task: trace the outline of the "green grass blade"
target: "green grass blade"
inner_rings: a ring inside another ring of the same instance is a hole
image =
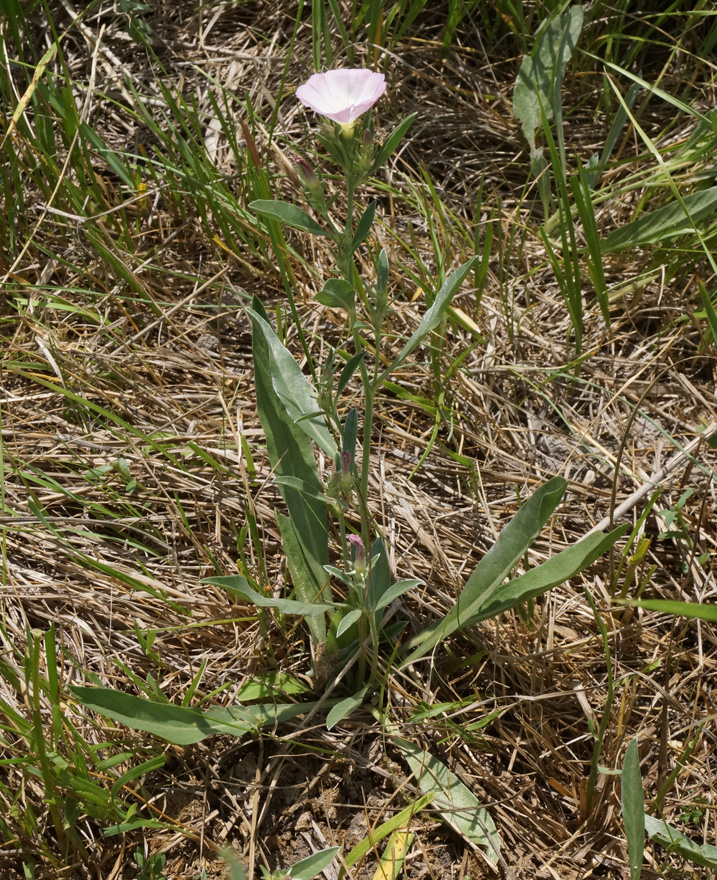
[[[429,806],[435,797],[436,792],[432,791],[419,797],[416,801],[382,824],[374,829],[369,829],[367,836],[348,853],[344,859],[346,867],[350,868],[371,851],[381,841],[398,829],[410,826],[412,819]],[[339,880],[343,880],[346,875],[346,871],[343,867],[339,873]]]
[[[609,328],[611,322],[608,296],[601,250],[601,244],[595,217],[595,210],[586,171],[579,163],[578,172],[578,178],[572,177],[570,181],[573,197],[582,224],[587,247],[586,260],[590,276],[603,318]]]
[[[621,604],[644,608],[646,610],[694,619],[699,619],[713,622],[717,622],[717,604],[696,603],[672,600],[646,599],[648,600],[624,600]]]

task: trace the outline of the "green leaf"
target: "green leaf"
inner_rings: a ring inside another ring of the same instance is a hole
[[[295,526],[295,520],[276,511],[276,517],[282,537],[282,547],[286,556],[287,564],[296,593],[303,602],[312,603],[322,597],[330,601],[332,597],[330,583],[330,579],[325,576],[324,564],[319,565],[305,545]],[[322,644],[326,638],[326,627],[324,617],[317,615],[307,616],[307,624],[315,644]]]
[[[644,851],[645,821],[644,798],[639,758],[637,739],[633,739],[627,747],[622,769],[622,809],[628,847],[630,874],[631,880],[640,880]]]
[[[661,208],[651,211],[611,232],[601,241],[601,251],[607,253],[640,246],[654,245],[679,235],[693,233],[697,222],[713,219],[717,210],[717,185],[683,197],[684,206],[676,200]]]
[[[326,726],[329,731],[343,719],[348,716],[361,705],[368,691],[369,685],[367,684],[355,694],[340,701],[331,709],[327,716]]]
[[[623,600],[620,604],[643,608],[647,610],[713,622],[717,622],[717,604],[693,603],[689,601],[657,600]]]
[[[555,477],[536,490],[501,532],[496,542],[487,552],[467,582],[456,604],[449,614],[409,640],[406,648],[415,650],[405,662],[410,663],[427,653],[441,640],[465,624],[478,613],[481,607],[508,575],[536,538],[562,498],[567,486],[565,479]]]
[[[404,593],[416,586],[425,583],[419,579],[410,579],[398,582],[389,587],[378,599],[373,609],[377,611],[386,607],[397,598]]]
[[[717,346],[717,314],[713,305],[709,294],[703,282],[698,279],[698,283],[699,293],[708,322],[713,343]]]
[[[344,366],[340,375],[337,387],[337,395],[340,395],[365,357],[366,352],[363,350],[356,354],[349,359]]]
[[[133,817],[119,824],[109,825],[103,829],[103,837],[110,837],[119,834],[126,834],[141,828],[162,829],[167,829],[167,824],[156,820],[139,817]]]
[[[296,489],[302,496],[318,500],[325,504],[327,496],[322,492],[318,492],[312,487],[299,478],[291,476],[277,476],[274,481],[277,486]]]
[[[310,688],[301,680],[290,674],[276,670],[267,670],[253,674],[251,679],[244,682],[239,688],[235,696],[236,700],[241,703],[271,698],[273,699],[306,693]]]
[[[268,726],[273,726],[310,712],[318,705],[317,701],[305,703],[281,703],[255,704],[244,707],[234,706],[212,708],[205,713],[205,718],[216,724],[231,727],[243,719],[251,719],[256,730]],[[221,732],[231,732],[229,729]]]
[[[374,220],[377,202],[374,199],[368,206],[362,215],[358,223],[351,245],[351,253],[354,253],[369,235]]]
[[[387,161],[397,148],[417,115],[417,112],[412,114],[402,121],[393,131],[389,136],[379,151],[368,173],[369,176],[374,174]]]
[[[342,618],[336,630],[336,637],[338,638],[359,620],[362,614],[362,609],[354,609],[345,614]]]
[[[593,203],[586,170],[578,163],[578,177],[572,176],[570,181],[575,205],[582,223],[586,244],[586,261],[588,269],[604,320],[608,327],[611,323],[608,295],[601,250],[601,245],[595,217],[595,207]]]
[[[532,55],[523,57],[514,89],[513,102],[514,115],[521,121],[523,132],[533,151],[535,147],[535,131],[542,126],[543,112],[547,120],[554,118],[556,105],[560,100],[560,92],[566,69],[577,43],[582,27],[584,14],[582,6],[578,4],[547,22],[537,35]]]
[[[302,493],[288,485],[280,487],[289,510],[292,527],[283,526],[284,549],[297,592],[303,601],[312,601],[322,594],[326,581],[323,565],[328,564],[328,533],[325,504],[316,497],[324,494],[308,432],[312,431],[328,445],[330,438],[322,421],[306,419],[297,424],[295,419],[317,407],[306,382],[296,363],[281,345],[267,320],[261,302],[255,297],[252,312],[254,317],[253,352],[257,408],[266,439],[269,460],[277,476],[296,478],[312,489],[312,494]],[[321,617],[311,617],[308,622],[314,639],[326,636]],[[337,449],[332,440],[330,459],[336,460]],[[274,379],[283,396],[276,389]]]
[[[664,821],[646,814],[645,819],[645,825],[648,836],[663,846],[671,852],[677,852],[694,863],[709,868],[717,868],[717,847],[709,844],[698,844],[678,830],[669,825]]]
[[[427,752],[410,742],[397,737],[392,737],[393,741],[400,750],[411,769],[422,792],[437,792],[432,804],[440,813],[445,822],[471,843],[485,849],[487,857],[494,865],[498,863],[500,851],[500,839],[490,814],[483,808],[470,790],[444,764]]]
[[[350,586],[354,584],[354,579],[353,575],[335,567],[330,565],[325,565],[324,570],[338,578],[342,582]]]
[[[356,296],[354,288],[348,282],[343,279],[328,279],[325,283],[321,291],[317,294],[315,298],[318,302],[331,308],[340,308],[350,312],[354,309]]]
[[[379,255],[377,263],[377,272],[376,291],[379,299],[387,294],[389,271],[389,265],[387,253],[385,249],[382,249]]]
[[[285,225],[305,231],[317,236],[334,237],[331,233],[325,230],[305,212],[297,206],[280,200],[266,200],[262,199],[251,202],[248,207],[258,214],[278,221]]]
[[[253,329],[255,337],[259,334],[262,338],[267,350],[267,364],[269,368],[272,387],[290,419],[333,460],[338,450],[335,443],[327,427],[318,405],[315,394],[294,358],[283,345],[269,323],[258,313],[251,309],[247,310],[252,319]]]
[[[370,612],[375,611],[381,598],[391,586],[391,573],[388,558],[383,540],[379,538],[373,544],[371,550],[371,566],[365,601],[366,609]]]
[[[310,616],[335,611],[335,605],[278,598],[266,596],[253,589],[245,578],[240,575],[207,578],[201,582],[218,586],[256,606],[275,609],[284,614],[296,616]]]
[[[342,451],[350,453],[352,464],[355,460],[358,425],[358,413],[356,408],[352,408],[348,413],[345,419],[342,438]],[[363,356],[363,351],[360,356]]]
[[[390,372],[397,368],[432,330],[439,324],[453,297],[479,257],[473,257],[451,273],[437,293],[431,307],[427,310],[417,328],[395,360],[380,376],[379,384],[388,376]]]
[[[147,732],[178,745],[187,745],[198,742],[211,735],[231,733],[240,736],[249,731],[256,729],[256,721],[249,715],[241,716],[238,712],[229,726],[212,720],[198,710],[165,703],[156,703],[140,697],[111,689],[99,687],[70,686],[69,690],[83,705],[130,728]]]
[[[331,847],[313,854],[299,861],[289,868],[287,874],[294,880],[311,880],[324,870],[333,860],[336,855],[339,851],[340,847]]]
[[[464,625],[472,625],[482,620],[488,619],[531,599],[563,583],[586,568],[607,551],[629,528],[629,524],[624,524],[606,535],[600,531],[590,535],[535,568],[516,578],[498,586],[494,593],[482,603],[479,612]]]

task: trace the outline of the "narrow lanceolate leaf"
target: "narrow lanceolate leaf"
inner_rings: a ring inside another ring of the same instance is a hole
[[[697,223],[711,219],[717,211],[717,186],[713,186],[684,197],[681,203],[676,200],[661,208],[646,213],[640,217],[610,232],[601,242],[602,253],[607,253],[635,247],[653,245],[677,236],[694,232]]]
[[[359,220],[351,245],[351,253],[355,252],[360,245],[365,241],[369,234],[374,220],[376,209],[376,201],[374,200],[368,206]]]
[[[140,697],[111,689],[96,687],[70,686],[69,690],[83,705],[130,728],[147,732],[178,745],[188,745],[218,733],[233,733],[239,736],[257,727],[253,717],[237,715],[230,726],[209,719],[199,710],[163,703],[156,703]]]
[[[640,880],[644,852],[645,820],[644,799],[637,740],[633,739],[628,746],[622,768],[622,807],[628,850],[630,874],[630,880]]]
[[[662,820],[646,815],[645,820],[645,826],[648,836],[659,843],[670,852],[676,852],[696,864],[709,868],[717,868],[717,847],[709,844],[699,844]]]
[[[613,546],[630,526],[626,524],[606,535],[600,531],[590,535],[533,569],[505,583],[495,582],[479,595],[474,595],[483,584],[478,579],[465,602],[464,598],[472,577],[451,612],[442,620],[433,625],[410,641],[408,647],[419,645],[405,662],[410,663],[422,656],[449,634],[456,630],[496,616],[542,594],[566,581],[586,568]]]
[[[247,580],[239,575],[233,576],[217,577],[205,579],[201,582],[221,587],[231,593],[258,607],[275,609],[284,614],[298,616],[311,616],[334,611],[336,606],[313,602],[309,602],[266,596],[251,588]]]
[[[249,208],[262,216],[277,220],[283,224],[319,236],[333,237],[331,233],[325,230],[304,211],[297,206],[290,203],[278,200],[262,200],[251,201]]]
[[[311,880],[322,872],[329,866],[339,851],[340,847],[331,847],[313,854],[301,860],[288,869],[288,876],[293,880]]]
[[[353,356],[345,363],[338,380],[336,394],[340,395],[345,388],[365,357],[366,351],[362,351]],[[354,408],[351,412],[357,412]],[[344,450],[347,448],[344,443]]]
[[[483,808],[470,790],[444,764],[427,752],[410,742],[394,736],[393,741],[400,750],[411,769],[421,792],[436,792],[432,806],[440,813],[444,821],[471,843],[484,849],[487,856],[493,864],[497,864],[500,852],[500,839],[496,828],[487,810]]]
[[[271,726],[309,712],[316,706],[315,702],[300,704],[263,704],[246,707],[237,706],[219,707],[203,712],[196,709],[155,702],[144,698],[111,689],[100,687],[70,686],[69,690],[76,699],[89,709],[133,729],[147,732],[178,745],[188,745],[217,734],[241,736],[250,731],[256,731],[267,725]]]
[[[386,140],[376,156],[368,175],[373,175],[390,157],[397,148],[414,120],[418,114],[413,113],[401,122],[393,131]]]
[[[453,297],[479,258],[473,257],[451,273],[435,296],[434,302],[424,315],[419,325],[393,363],[383,373],[381,379],[386,377],[403,362],[428,334],[439,324]]]
[[[336,636],[338,638],[351,628],[361,618],[363,611],[359,608],[350,611],[342,618],[336,630]]]
[[[381,610],[390,604],[404,593],[413,588],[424,583],[421,579],[410,579],[398,582],[390,586],[376,602],[374,610]]]
[[[475,612],[456,625],[461,616],[459,611],[457,619],[450,619],[449,631],[473,625],[483,620],[490,619],[544,593],[568,580],[585,569],[614,545],[630,526],[626,524],[606,535],[602,531],[586,537],[577,544],[567,548],[541,565],[512,580],[499,584],[484,597],[465,609],[467,614],[471,609]],[[446,630],[439,626],[430,633],[428,644],[432,647],[445,636]],[[422,643],[420,649],[408,658],[406,664],[425,654],[426,646]]]
[[[252,721],[256,730],[268,726],[272,727],[279,723],[285,722],[310,712],[318,705],[318,701],[304,703],[277,703],[257,704],[244,707],[236,706],[218,707],[208,710],[205,714],[205,718],[218,725],[234,726],[235,720],[248,719]],[[228,729],[222,732],[230,732]]]
[[[389,268],[388,257],[385,249],[381,249],[377,263],[377,274],[376,289],[378,297],[385,296],[388,286]]]
[[[259,314],[251,309],[247,309],[252,321],[254,334],[260,334],[267,350],[271,383],[278,398],[290,419],[332,459],[336,456],[338,450],[321,414],[314,391],[294,358],[281,342],[270,324]]]
[[[299,598],[311,602],[320,597],[330,599],[330,592],[324,592],[327,580],[323,566],[328,564],[328,534],[325,506],[320,499],[323,489],[309,436],[320,437],[330,451],[331,460],[336,460],[337,450],[321,421],[299,418],[317,408],[305,378],[296,376],[299,367],[279,342],[268,322],[260,302],[255,299],[252,311],[254,331],[252,348],[254,360],[257,408],[266,439],[268,457],[277,476],[300,480],[311,491],[303,493],[287,483],[280,488],[290,513],[290,528],[282,529],[284,550]],[[313,616],[308,619],[314,638],[326,637],[322,617]]]
[[[362,704],[368,690],[369,685],[366,685],[356,693],[338,702],[328,713],[326,724],[328,730],[330,730],[343,719],[347,717]]]
[[[469,625],[488,619],[540,595],[548,590],[558,586],[585,569],[614,545],[617,540],[629,529],[629,524],[624,524],[606,535],[600,531],[584,538],[576,544],[567,548],[540,565],[498,587],[489,599],[480,608],[477,614],[468,621]]]
[[[371,561],[370,574],[366,592],[365,606],[370,611],[375,611],[381,598],[391,586],[391,572],[385,545],[382,539],[378,537],[371,547]]]
[[[524,56],[516,81],[513,100],[514,113],[521,123],[524,134],[531,147],[535,147],[535,132],[542,124],[543,113],[548,121],[553,118],[555,105],[560,99],[560,92],[567,65],[573,53],[582,28],[584,13],[581,5],[577,4],[563,14],[556,16],[543,27],[536,36],[535,46],[531,56]]]
[[[323,492],[317,492],[313,487],[308,485],[303,481],[296,477],[288,476],[276,476],[275,481],[277,486],[296,489],[301,495],[319,500],[324,503],[326,497]]]
[[[487,600],[508,575],[533,542],[561,500],[567,485],[563,478],[555,477],[539,488],[521,508],[501,532],[496,542],[485,555],[467,582],[456,604],[448,615],[409,640],[407,648],[414,651],[406,662],[411,662],[426,654],[442,639],[468,622],[480,609],[481,603]]]

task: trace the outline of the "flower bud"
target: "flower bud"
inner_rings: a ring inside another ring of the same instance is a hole
[[[352,476],[351,472],[352,456],[349,451],[344,451],[341,455],[341,469],[340,482],[341,492],[345,495],[350,495],[352,488]]]
[[[362,139],[364,147],[368,147],[372,145],[373,141],[373,135],[372,131],[368,128],[366,128],[363,133],[363,137]]]
[[[302,156],[297,156],[295,160],[301,176],[307,188],[313,192],[320,190],[320,182],[315,172],[306,160]]]
[[[331,499],[338,499],[341,491],[341,488],[339,476],[334,471],[327,480],[325,487],[325,494]]]
[[[364,544],[361,537],[357,535],[352,534],[347,536],[347,539],[354,549],[354,570],[356,574],[363,575],[366,570],[366,553]]]

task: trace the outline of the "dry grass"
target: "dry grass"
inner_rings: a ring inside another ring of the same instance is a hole
[[[416,327],[424,305],[415,280],[471,256],[474,226],[492,225],[495,243],[483,292],[463,291],[454,304],[475,322],[475,333],[449,321],[440,355],[442,388],[424,349],[378,403],[370,505],[391,543],[391,561],[398,575],[425,579],[402,609],[413,628],[447,611],[478,561],[530,491],[557,473],[570,480],[568,497],[530,554],[533,565],[576,541],[642,487],[659,481],[663,491],[643,530],[652,543],[632,569],[617,552],[520,613],[505,614],[443,644],[426,665],[389,675],[381,709],[401,731],[449,764],[489,810],[501,832],[505,878],[627,877],[618,776],[601,774],[588,813],[588,780],[597,729],[608,711],[599,765],[619,769],[628,739],[637,736],[648,803],[671,777],[662,806],[673,825],[693,806],[704,812],[692,834],[712,841],[715,761],[713,672],[717,656],[714,626],[615,606],[628,572],[654,596],[712,601],[715,535],[714,450],[705,440],[680,453],[716,420],[714,347],[694,314],[697,259],[673,277],[648,252],[622,253],[605,262],[609,283],[627,283],[651,269],[648,285],[616,301],[609,330],[594,302],[585,307],[584,362],[571,371],[566,310],[536,232],[540,216],[528,179],[526,148],[510,110],[516,58],[469,36],[442,61],[430,22],[386,56],[391,96],[379,107],[378,124],[387,130],[407,112],[420,112],[408,145],[374,190],[385,225],[378,234],[391,254],[395,347]],[[180,703],[199,677],[197,695],[230,705],[238,687],[268,665],[303,676],[310,667],[306,631],[258,621],[256,613],[200,579],[235,571],[239,557],[280,593],[285,575],[274,511],[281,499],[271,479],[255,405],[246,293],[282,310],[285,295],[260,231],[247,229],[247,241],[228,241],[187,192],[180,201],[142,171],[149,190],[138,201],[95,153],[93,185],[104,200],[87,209],[106,218],[88,222],[40,192],[29,177],[16,248],[3,253],[2,337],[3,565],[0,687],[4,760],[30,747],[6,709],[32,716],[24,663],[30,630],[56,627],[61,688],[95,675],[106,684],[135,692],[150,674],[169,699]],[[353,846],[415,797],[405,766],[371,715],[358,712],[329,733],[318,716],[242,742],[222,737],[183,750],[112,725],[64,701],[65,720],[102,756],[128,752],[120,771],[162,752],[168,763],[121,791],[143,814],[168,821],[165,829],[102,838],[103,819],[81,814],[76,827],[89,858],[63,869],[42,782],[21,763],[3,766],[4,836],[0,872],[11,879],[34,860],[34,877],[130,878],[137,846],[167,854],[167,878],[223,877],[219,848],[231,845],[258,877],[258,864],[284,865],[324,845]],[[221,85],[240,100],[226,111],[239,123],[250,105],[262,161],[288,199],[299,194],[282,161],[310,143],[312,124],[290,97],[275,110],[296,10],[286,4],[196,4],[159,2],[147,17],[155,59],[144,57],[109,3],[95,4],[63,40],[63,51],[82,116],[111,148],[150,157],[154,134],[142,120],[145,112],[167,125],[158,79],[195,106],[218,174],[244,203],[247,176],[213,119]],[[429,813],[420,814],[404,872],[408,878],[495,877],[484,859]],[[312,300],[329,256],[298,235],[290,238],[296,298],[312,352],[343,338],[341,318]],[[574,93],[569,150],[586,158],[601,145],[609,125],[590,84]],[[311,70],[311,30],[306,14],[299,28],[285,83],[292,86]],[[687,863],[649,844],[644,877],[693,876]],[[607,202],[597,218],[604,232],[628,219],[640,192]],[[688,489],[682,536],[663,540],[664,515]],[[612,186],[642,167],[639,145],[626,138]],[[650,495],[636,499],[616,520],[637,522]],[[55,25],[62,32],[74,16],[70,0],[55,8]],[[656,138],[669,121],[656,110],[645,124]],[[349,877],[372,877],[376,863],[372,853]],[[428,722],[415,720],[422,709],[442,703],[447,707]],[[38,39],[50,39],[40,10],[31,18]],[[431,401],[446,391],[438,419],[420,400]],[[152,649],[143,650],[136,632],[157,632]],[[432,205],[421,173],[432,182],[443,208]],[[53,725],[48,693],[39,708],[45,725]],[[114,264],[94,246],[98,228]],[[275,113],[274,151],[266,139]],[[473,217],[481,180],[484,205]],[[689,743],[690,758],[672,777]],[[287,342],[301,356],[291,327]]]

